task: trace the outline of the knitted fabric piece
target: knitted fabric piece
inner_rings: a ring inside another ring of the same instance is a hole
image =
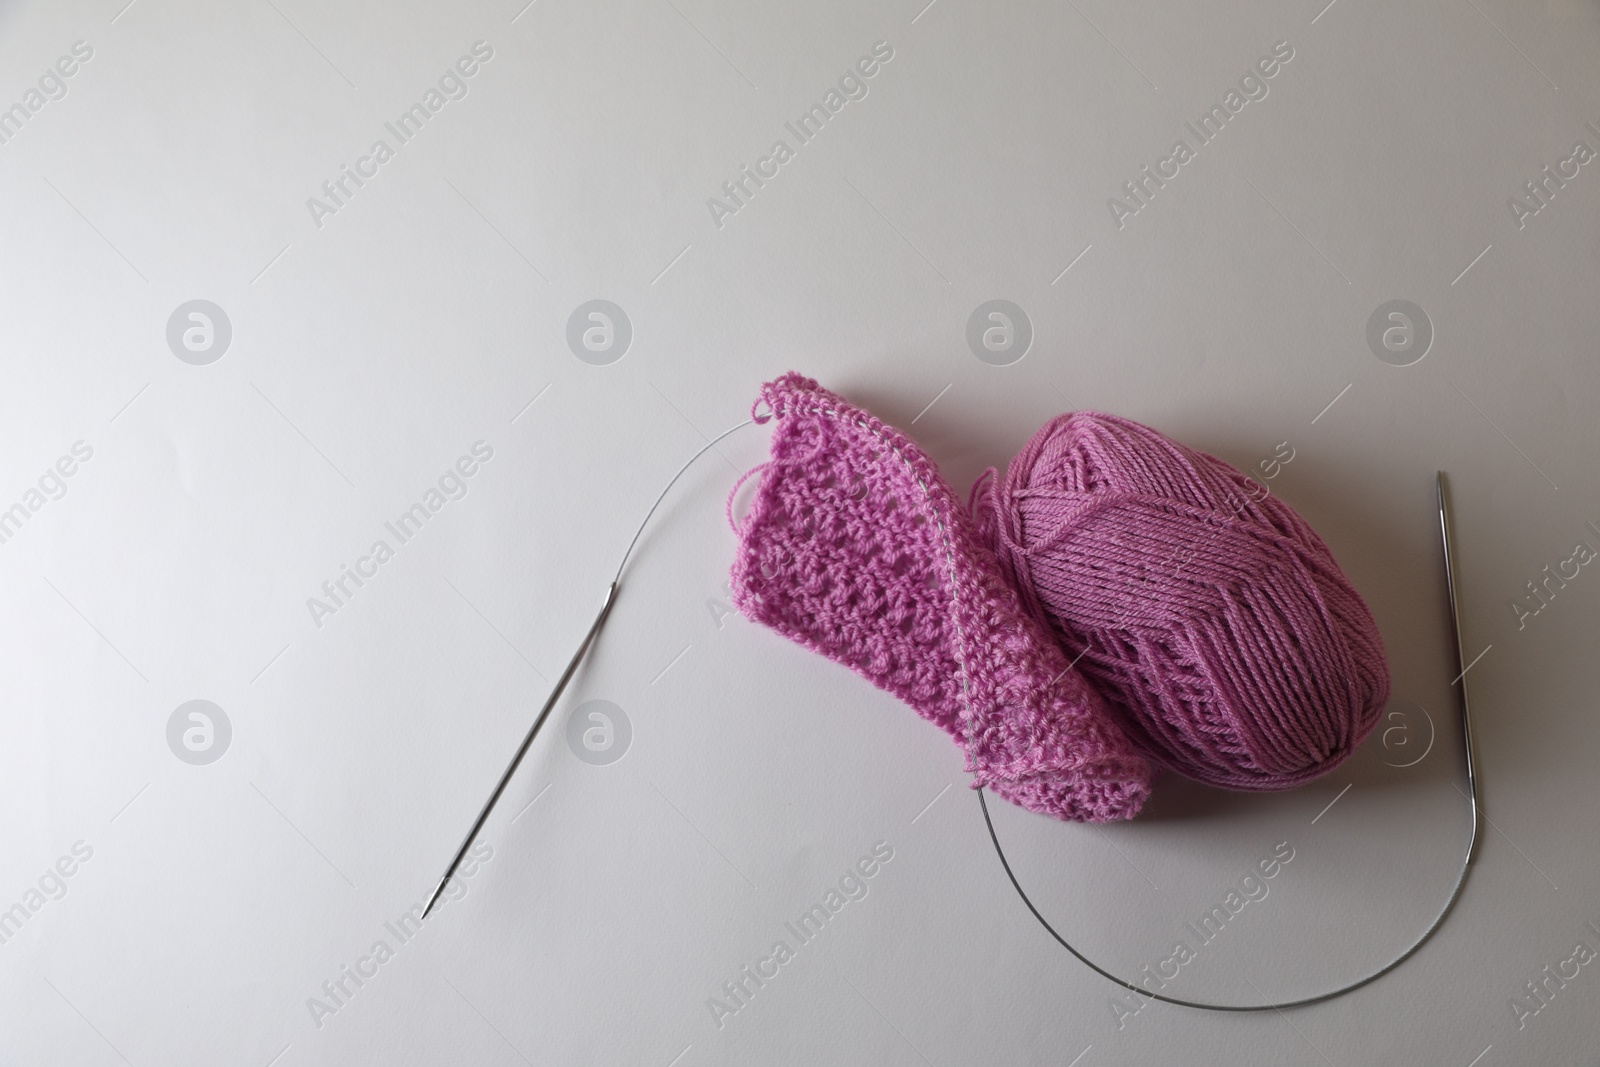
[[[1388,698],[1390,683],[1382,641],[1369,610],[1314,530],[1292,508],[1223,460],[1187,447],[1138,422],[1096,412],[1077,412],[1051,419],[1011,462],[1002,481],[991,468],[972,490],[972,509],[980,538],[993,549],[1008,580],[1067,649],[1081,650],[1080,668],[1141,752],[1168,768],[1207,784],[1243,790],[1284,790],[1326,773],[1351,754],[1374,727]]]
[[[765,385],[753,413],[760,422],[776,419],[769,454],[749,512],[737,529],[739,543],[730,576],[734,603],[743,615],[855,671],[896,696],[963,746],[973,787],[983,786],[1029,810],[1075,821],[1102,822],[1133,817],[1148,796],[1151,768],[1126,739],[1100,698],[1073,669],[1040,620],[1024,609],[989,549],[978,540],[972,521],[930,459],[902,434],[809,379],[792,373]]]

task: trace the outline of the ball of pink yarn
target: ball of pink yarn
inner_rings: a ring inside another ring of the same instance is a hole
[[[1389,695],[1389,678],[1380,635],[1367,608],[1312,528],[1286,504],[1231,466],[1126,418],[1079,411],[1049,421],[998,477],[992,468],[975,485],[971,504],[979,528],[1032,611],[1046,620],[1085,676],[1111,704],[1132,742],[1155,761],[1199,782],[1236,789],[1268,790],[1292,787],[1325,773],[1351,754],[1374,726]]]

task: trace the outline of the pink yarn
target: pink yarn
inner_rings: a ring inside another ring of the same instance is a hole
[[[973,781],[1026,808],[1060,818],[1101,822],[1133,816],[1148,796],[1150,767],[1125,738],[1096,692],[1073,670],[1041,620],[1024,609],[991,551],[979,541],[970,517],[928,457],[903,435],[809,379],[791,373],[763,387],[757,420],[776,419],[770,453],[748,513],[738,528],[739,544],[730,576],[735,604],[744,615],[862,674],[963,743]]]
[[[1382,644],[1370,615],[1316,534],[1295,513],[1236,470],[1129,420],[1089,412],[1058,417],[1041,429],[1000,479],[992,469],[974,486],[970,510],[961,506],[931,460],[904,435],[797,373],[764,385],[755,418],[778,422],[730,572],[735,605],[744,615],[856,671],[903,700],[962,744],[973,781],[1030,810],[1066,819],[1100,822],[1133,817],[1147,798],[1153,760],[1200,781],[1240,789],[1283,789],[1325,772],[1349,755],[1372,728],[1389,693]]]
[[[1188,777],[1213,785],[1249,790],[1287,789],[1325,773],[1349,756],[1373,728],[1389,695],[1389,678],[1380,635],[1367,608],[1316,533],[1294,510],[1233,467],[1128,419],[1080,411],[1050,420],[1011,462],[1002,481],[991,468],[973,488],[972,504],[981,532],[1029,609],[1045,619],[1096,689],[1111,702],[1134,745],[1154,760]]]

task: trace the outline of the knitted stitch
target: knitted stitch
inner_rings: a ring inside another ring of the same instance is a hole
[[[850,668],[904,701],[963,745],[973,787],[984,786],[1029,810],[1076,821],[1102,822],[1133,817],[1148,796],[1151,767],[1124,735],[1102,700],[1071,665],[1040,617],[1026,609],[935,464],[907,437],[809,379],[792,373],[764,385],[752,415],[760,422],[775,419],[770,455],[748,513],[737,527],[739,543],[730,575],[734,604],[745,616]]]

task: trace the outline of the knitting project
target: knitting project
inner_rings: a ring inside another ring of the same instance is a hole
[[[749,473],[762,475],[747,515],[735,526],[739,542],[731,572],[734,604],[743,615],[857,672],[903,701],[962,745],[973,788],[984,786],[1028,810],[1077,821],[1103,822],[1135,816],[1148,796],[1152,766],[1129,742],[1099,694],[1085,683],[1041,620],[1025,608],[996,558],[930,458],[903,434],[800,374],[791,373],[765,385],[752,413],[757,422],[775,421],[769,461]]]

